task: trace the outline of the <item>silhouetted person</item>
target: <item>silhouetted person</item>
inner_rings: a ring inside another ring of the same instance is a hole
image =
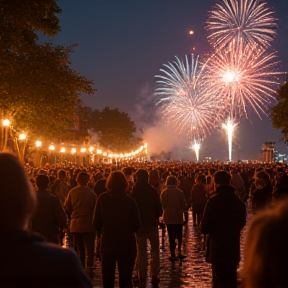
[[[225,171],[219,171],[214,174],[214,183],[216,188],[216,192],[208,201],[206,205],[201,223],[201,232],[204,234],[209,234],[207,251],[208,253],[207,257],[209,263],[212,263],[212,274],[213,288],[237,288],[237,266],[239,265],[240,257],[240,235],[241,229],[246,225],[246,208],[244,203],[236,196],[235,189],[230,185],[231,175]]]
[[[153,287],[158,287],[159,277],[158,279],[160,265],[159,248],[159,244],[158,221],[163,212],[159,195],[156,189],[148,183],[149,174],[145,169],[138,169],[135,174],[136,182],[131,196],[135,199],[139,210],[142,226],[136,234],[137,246],[137,263],[139,283],[139,287],[146,288],[147,268],[147,262],[148,258],[147,251],[147,240],[149,240],[151,248],[151,280]]]
[[[1,197],[0,206],[0,229],[1,233],[0,242],[0,287],[80,287],[84,288],[93,286],[86,275],[80,261],[75,252],[69,249],[64,249],[57,245],[45,243],[44,238],[28,233],[25,229],[26,225],[36,209],[37,204],[35,192],[20,161],[14,155],[7,153],[0,153],[0,193]]]
[[[41,175],[41,174],[36,177],[36,185],[38,189],[36,195],[38,204],[36,212],[29,222],[29,231],[43,235],[49,243],[61,244],[60,234],[63,230],[67,228],[67,216],[64,210],[57,197],[53,195],[47,190],[49,183],[49,179],[47,175]]]
[[[107,192],[102,193],[97,200],[96,208],[94,214],[93,222],[95,229],[101,233],[101,268],[103,284],[103,288],[109,288],[114,287],[115,273],[116,263],[117,263],[119,274],[119,282],[120,288],[132,288],[132,273],[136,257],[136,243],[135,234],[141,226],[141,221],[137,205],[134,199],[127,195],[129,184],[123,172],[117,171],[113,171],[109,176],[106,184]]]
[[[168,260],[174,261],[176,256],[175,255],[176,244],[175,240],[177,239],[178,258],[182,259],[187,257],[181,253],[182,239],[183,217],[183,212],[187,210],[187,206],[183,192],[179,189],[177,187],[178,182],[176,176],[168,176],[166,182],[166,189],[163,190],[160,196],[161,201],[163,209],[163,220],[167,227],[169,239],[169,244],[171,255]]]
[[[88,186],[89,179],[89,175],[85,172],[80,172],[77,176],[76,180],[79,185],[70,190],[68,195],[64,204],[64,208],[67,214],[70,219],[70,230],[73,235],[75,248],[83,265],[86,269],[86,273],[92,274],[92,268],[94,265],[94,252],[96,233],[92,224],[93,215],[96,203],[97,196]]]

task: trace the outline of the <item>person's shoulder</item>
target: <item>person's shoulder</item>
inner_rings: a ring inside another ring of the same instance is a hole
[[[44,242],[34,242],[33,245],[33,251],[48,261],[57,261],[59,264],[59,261],[67,263],[69,263],[74,260],[78,257],[75,251],[71,249],[62,248],[61,246],[56,244]]]
[[[175,187],[174,191],[175,191],[179,194],[183,194],[183,190],[179,189],[180,188]]]
[[[102,193],[98,196],[99,201],[100,200],[102,200],[108,197],[108,192],[106,191]]]
[[[51,192],[47,190],[45,191],[37,192],[37,199],[52,199],[52,201],[56,200],[59,201],[57,196],[51,193]]]

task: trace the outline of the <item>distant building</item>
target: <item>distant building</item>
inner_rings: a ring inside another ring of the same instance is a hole
[[[261,152],[261,161],[264,162],[275,162],[274,154],[275,154],[274,148],[275,144],[275,142],[265,142],[263,145]]]

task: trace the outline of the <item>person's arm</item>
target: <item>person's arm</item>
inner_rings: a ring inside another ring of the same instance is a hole
[[[202,219],[200,225],[200,229],[203,234],[206,234],[210,233],[211,227],[211,215],[210,217],[211,209],[211,200],[208,200],[208,201],[205,207]]]
[[[61,230],[62,229],[66,229],[67,227],[67,215],[64,210],[58,199],[56,197],[52,197],[54,198],[54,212],[55,218],[57,223]]]
[[[155,188],[155,203],[156,213],[156,217],[158,217],[158,218],[162,216],[163,212],[162,205],[160,199],[160,197],[157,192]]]
[[[187,205],[184,194],[181,190],[180,203],[180,207],[183,212],[186,211],[187,211],[188,208]]]
[[[164,210],[165,208],[166,210],[168,203],[167,194],[164,190],[160,195],[161,204]]]
[[[137,232],[141,227],[142,226],[141,221],[141,220],[138,208],[136,201],[132,198],[133,200],[131,207],[131,215],[130,219],[131,221],[131,225],[133,232]]]
[[[71,191],[70,191],[63,205],[63,207],[69,218],[71,218],[72,211],[73,209],[71,199]]]
[[[101,195],[97,198],[96,203],[93,218],[93,226],[95,230],[101,232],[102,228],[102,222],[103,220],[101,202]]]

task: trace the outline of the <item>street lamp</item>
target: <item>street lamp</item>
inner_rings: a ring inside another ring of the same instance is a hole
[[[2,122],[2,126],[3,130],[2,135],[4,134],[3,145],[3,151],[5,151],[7,147],[8,135],[8,133],[10,125],[10,121],[8,119],[4,119]]]
[[[9,127],[10,125],[10,121],[8,119],[4,119],[2,122],[2,125],[5,127]]]
[[[22,151],[20,153],[20,158],[23,162],[24,161],[25,155],[26,143],[27,135],[24,133],[23,133],[19,135],[19,139],[21,143],[22,147]]]

